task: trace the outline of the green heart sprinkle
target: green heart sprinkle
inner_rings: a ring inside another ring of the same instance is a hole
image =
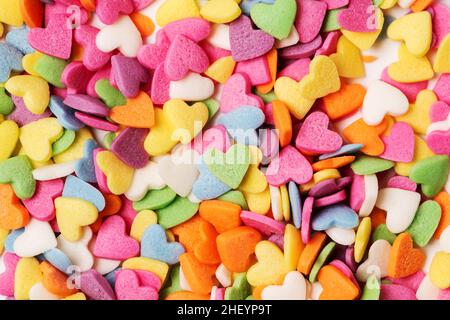
[[[170,187],[166,187],[160,190],[152,190],[148,191],[144,198],[139,201],[133,203],[133,208],[139,212],[143,210],[154,210],[161,209],[169,205],[176,197],[176,193],[169,188]]]
[[[7,95],[6,92],[5,88],[1,87],[0,88],[0,114],[6,115],[10,114],[13,110],[14,106],[14,104],[10,96]]]
[[[243,273],[239,273],[234,275],[235,279],[233,284],[232,287],[228,287],[225,292],[225,300],[246,300],[249,295],[251,295],[251,289],[246,277],[246,273],[245,272]]]
[[[158,210],[156,212],[158,216],[158,222],[164,229],[169,229],[183,223],[191,218],[198,212],[199,204],[191,202],[186,198],[181,197],[177,197],[173,202],[166,207]]]
[[[97,94],[109,108],[113,108],[113,107],[125,105],[127,102],[126,98],[120,91],[113,87],[107,79],[101,79],[96,82],[95,87],[95,91]]]
[[[418,246],[423,247],[427,245],[431,239],[435,232],[439,224],[441,217],[442,211],[440,206],[437,202],[432,200],[429,200],[421,204],[415,216],[413,221],[406,231],[409,233],[414,241]]]
[[[412,168],[410,174],[410,179],[421,185],[422,192],[428,197],[433,197],[441,191],[445,184],[448,177],[449,169],[449,157],[446,155],[437,155],[422,160],[416,163]]]
[[[24,155],[19,155],[21,156],[14,157],[1,162],[0,163],[0,184],[11,184],[12,187],[17,197],[21,199],[29,199],[34,195],[36,184],[32,174],[33,169],[30,161],[28,157]]]
[[[75,131],[69,130],[65,130],[63,134],[58,140],[53,143],[52,148],[52,152],[53,156],[60,154],[70,148],[70,146],[74,143],[76,136],[76,135]]]
[[[59,88],[63,88],[65,87],[61,80],[61,76],[64,70],[68,63],[64,60],[49,56],[44,55],[36,61],[35,70],[41,77],[51,84]]]
[[[369,175],[374,174],[388,170],[392,168],[396,164],[391,161],[373,157],[365,156],[361,156],[355,161],[350,165],[355,174],[362,175]]]

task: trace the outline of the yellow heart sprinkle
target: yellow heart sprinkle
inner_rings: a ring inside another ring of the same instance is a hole
[[[259,170],[259,166],[263,158],[262,152],[259,148],[254,146],[250,146],[250,161],[251,165],[250,165],[248,170],[241,183],[239,190],[250,193],[261,193],[266,189],[267,185],[267,181],[265,175]]]
[[[417,96],[415,103],[411,104],[408,112],[404,115],[396,117],[396,120],[408,123],[414,130],[418,134],[425,135],[428,127],[431,123],[430,117],[429,115],[431,107],[434,103],[438,101],[436,94],[431,90],[422,90]]]
[[[22,26],[23,22],[22,13],[21,15],[20,4],[21,0],[0,0],[0,22],[16,27],[18,27]]]
[[[357,47],[361,50],[367,50],[371,48],[378,38],[382,30],[384,22],[384,18],[383,11],[376,7],[377,21],[377,30],[372,32],[356,32],[350,31],[343,29],[341,29],[342,34]]]
[[[336,65],[338,72],[341,77],[348,78],[360,78],[365,76],[365,70],[364,63],[362,57],[361,50],[350,41],[345,36],[341,36],[338,42],[337,47],[337,52],[329,57]]]
[[[188,18],[200,17],[200,13],[197,5],[196,0],[166,0],[159,8],[156,13],[156,20],[158,25],[162,27],[172,22]]]
[[[354,256],[355,260],[357,263],[361,262],[363,258],[366,251],[367,245],[370,239],[371,231],[371,218],[369,217],[365,217],[360,223],[357,230],[354,248]]]
[[[4,29],[3,24],[0,23],[0,37],[2,37],[4,32]]]
[[[48,106],[50,99],[50,92],[48,83],[43,79],[35,76],[27,75],[20,75],[9,78],[5,85],[6,90],[13,95],[23,98],[25,105],[29,111],[35,114],[43,114]]]
[[[190,106],[180,99],[173,99],[165,102],[163,109],[164,114],[174,130],[171,138],[184,144],[190,143],[202,130],[209,118],[209,112],[207,106],[201,102],[195,103],[194,105]]]
[[[18,262],[16,268],[14,278],[14,296],[16,300],[29,300],[29,292],[32,287],[37,283],[41,281],[43,277],[39,265],[39,261],[34,258],[21,258]]]
[[[243,194],[245,198],[250,211],[260,214],[265,215],[269,212],[271,206],[271,202],[269,186],[263,192],[254,194],[252,193],[243,192]]]
[[[37,51],[36,52],[25,55],[22,60],[22,64],[25,71],[31,75],[36,76],[40,76],[38,72],[35,69],[36,64],[39,59],[44,56],[43,54]]]
[[[295,228],[292,224],[287,224],[285,229],[284,238],[284,255],[285,263],[287,267],[288,271],[295,271],[297,268],[299,258],[303,250],[305,245],[302,241],[300,231]]]
[[[224,85],[232,74],[234,70],[236,63],[232,58],[231,56],[227,56],[219,59],[212,63],[209,67],[205,73],[207,76],[216,81]]]
[[[410,53],[405,44],[401,44],[398,51],[399,61],[392,64],[388,67],[388,73],[390,77],[394,80],[398,82],[407,83],[411,83],[423,81],[431,79],[434,77],[434,72],[430,62],[426,56],[418,57]]]
[[[292,115],[297,119],[302,120],[310,110],[315,103],[315,99],[307,99],[301,95],[300,84],[294,80],[288,77],[281,77],[276,80],[274,88],[275,90],[274,92],[278,99],[285,103],[289,110]]]
[[[336,179],[341,177],[341,176],[338,170],[334,169],[327,169],[316,172],[313,176],[313,180],[309,182],[300,186],[300,190],[302,193],[307,192],[315,185],[325,180],[330,179]]]
[[[150,258],[140,257],[131,258],[123,262],[122,267],[124,269],[140,270],[147,271],[151,272],[155,274],[160,278],[162,283],[165,281],[169,268],[167,264],[160,261],[154,260]]]
[[[84,152],[84,146],[86,141],[93,138],[91,133],[88,128],[83,128],[76,132],[76,137],[74,143],[67,150],[62,153],[55,156],[53,161],[56,163],[64,163],[77,160],[83,158]]]
[[[382,1],[382,2],[380,6],[381,9],[388,9],[392,8],[396,5],[398,0],[386,0]]]
[[[54,200],[55,206],[57,223],[60,230],[65,239],[72,242],[78,241],[83,235],[83,227],[94,223],[98,217],[98,209],[91,203],[79,198],[70,198],[60,197]]]
[[[63,132],[63,127],[61,126],[56,118],[44,118],[28,124],[20,128],[20,140],[26,154],[32,159],[39,162],[49,161],[52,156],[52,144],[62,136]]]
[[[83,293],[79,292],[78,293],[68,296],[60,300],[87,300],[85,295]]]
[[[443,40],[440,45],[437,52],[436,57],[434,64],[434,68],[435,72],[442,73],[450,73],[450,58],[449,60],[450,54],[450,34],[448,34]]]
[[[433,156],[434,154],[429,148],[427,144],[420,136],[416,135],[415,136],[415,151],[413,161],[409,163],[405,163],[397,162],[394,168],[395,172],[399,175],[404,176],[409,176],[411,168],[419,161],[426,158]]]
[[[396,20],[389,25],[387,32],[388,37],[393,40],[400,41],[404,41],[409,52],[413,55],[418,57],[422,57],[426,55],[430,49],[432,38],[432,19],[430,14],[427,10],[422,12],[412,13],[404,16]]]
[[[15,122],[10,120],[6,120],[0,124],[0,141],[3,141],[0,145],[0,161],[8,159],[12,154],[16,147],[19,136],[19,127]]]
[[[290,211],[290,202],[288,190],[286,185],[282,185],[281,187],[280,185],[281,203],[282,211],[284,219],[287,223],[288,221],[289,223],[291,214]]]
[[[172,138],[172,134],[174,130],[171,124],[168,120],[163,111],[159,108],[154,108],[155,116],[155,125],[151,128],[150,132],[144,142],[144,148],[149,155],[154,156],[158,156],[163,155],[169,152],[176,145],[178,141]]]
[[[442,251],[436,253],[431,264],[429,273],[431,282],[439,288],[444,290],[450,286],[450,254]]]
[[[107,178],[107,183],[108,187],[113,194],[120,195],[125,193],[129,188],[131,184],[134,174],[134,169],[130,167],[124,163],[113,153],[109,151],[102,151],[97,154],[96,159],[97,164],[102,172],[104,173]]]
[[[314,100],[335,92],[339,91],[341,84],[337,67],[333,60],[326,56],[319,55],[315,57],[310,64],[310,73],[300,81],[300,95],[307,99]],[[347,39],[346,42],[351,44]]]
[[[239,6],[236,1],[232,0],[210,0],[204,4],[200,11],[200,14],[204,19],[214,23],[228,23],[238,18],[241,14],[241,10]]]
[[[0,229],[0,254],[2,254],[4,247],[4,242],[6,239],[9,233],[9,231],[5,229],[1,228]]]
[[[282,284],[284,277],[289,271],[288,267],[286,265],[283,253],[275,244],[269,241],[261,241],[256,245],[255,252],[258,262],[249,269],[247,273],[247,279],[250,285],[255,286],[262,286]]]
[[[150,210],[143,210],[137,214],[133,221],[131,229],[130,234],[131,237],[138,241],[141,241],[141,239],[144,233],[148,226],[152,225],[157,223],[157,217],[156,213]]]

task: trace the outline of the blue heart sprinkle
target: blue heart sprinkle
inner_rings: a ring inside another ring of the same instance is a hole
[[[237,143],[245,145],[258,145],[258,136],[255,130],[263,124],[265,120],[265,116],[262,110],[258,108],[250,106],[243,106],[223,115],[222,115],[218,121],[218,124],[224,125],[229,133]]]
[[[355,228],[359,223],[359,219],[357,214],[350,207],[340,204],[325,207],[317,212],[314,216],[312,220],[312,229],[316,231],[322,231],[327,230],[331,228],[335,228],[350,229]]]
[[[200,173],[198,178],[193,185],[192,192],[199,200],[207,200],[214,199],[228,192],[231,188],[222,182],[210,172],[205,164],[201,158],[198,168]]]
[[[23,26],[19,28],[11,29],[6,36],[6,43],[7,43],[14,47],[23,53],[24,55],[34,53],[35,51],[29,43],[28,40],[28,35],[30,31],[28,27],[24,25],[25,26]]]
[[[350,144],[342,146],[339,150],[338,150],[332,153],[324,154],[319,157],[319,160],[323,160],[344,155],[353,154],[358,152],[365,146],[362,144]]]
[[[5,82],[10,78],[11,71],[21,72],[23,71],[22,60],[23,56],[21,52],[14,47],[6,43],[0,43],[0,83]]]
[[[14,243],[17,238],[25,232],[25,230],[24,228],[20,228],[13,231],[8,235],[4,242],[4,247],[5,251],[9,252],[14,253]]]
[[[57,248],[53,248],[53,249],[47,251],[43,253],[43,256],[45,260],[46,260],[56,268],[62,272],[64,273],[68,273],[72,264],[71,260],[70,259],[64,252]]]
[[[166,234],[164,228],[157,224],[155,224],[148,227],[145,231],[142,237],[141,242],[141,256],[157,260],[162,261],[169,264],[175,264],[179,262],[179,256],[185,252],[184,247],[180,243],[174,242],[167,242]]]
[[[65,183],[62,195],[63,197],[80,198],[85,200],[95,205],[98,211],[102,211],[105,207],[105,199],[102,193],[96,189],[96,188],[77,177],[71,175],[67,177]]]
[[[301,213],[302,209],[300,193],[299,194],[299,189],[296,183],[291,181],[288,185],[288,190],[291,209],[292,213],[292,217],[294,224],[297,229],[300,229],[301,225],[301,217],[302,217]]]
[[[57,118],[59,123],[66,129],[74,131],[77,131],[84,127],[84,124],[75,117],[75,110],[65,105],[60,97],[56,96],[51,96],[49,107],[51,111]]]
[[[84,149],[84,154],[83,158],[78,161],[75,166],[75,172],[78,177],[83,180],[90,183],[96,183],[97,181],[95,173],[95,170],[93,154],[94,150],[99,147],[96,141],[92,139],[90,139],[85,142]]]

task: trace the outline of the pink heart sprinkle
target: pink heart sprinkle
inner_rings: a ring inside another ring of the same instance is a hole
[[[67,87],[71,94],[85,94],[87,86],[94,73],[86,68],[83,63],[77,61],[73,61],[67,65],[63,72],[61,76],[61,80],[63,84]]]
[[[46,28],[35,28],[31,29],[28,35],[28,40],[31,46],[38,51],[54,57],[60,58],[65,60],[69,58],[71,54],[72,44],[72,29],[68,28],[65,15],[53,15]]]
[[[109,62],[111,57],[111,53],[106,53],[99,50],[96,45],[95,41],[97,35],[100,30],[92,26],[88,25],[83,25],[76,29],[74,35],[75,41],[79,43],[83,48],[83,63],[88,70],[94,71],[99,70]]]
[[[385,145],[384,153],[380,156],[381,158],[397,162],[401,162],[408,163],[412,161],[414,156],[415,144],[415,139],[414,132],[410,125],[406,123],[402,122],[396,122],[392,128],[389,136],[383,136],[382,139]]]
[[[139,255],[140,247],[137,241],[127,235],[126,230],[126,225],[124,220],[121,216],[115,215],[105,219],[98,232],[97,238],[94,247],[93,254],[97,257],[115,260],[120,260],[122,261]]]
[[[139,279],[139,278],[135,271],[133,270],[122,269],[116,273],[115,289],[118,300],[158,300],[158,293],[156,289],[150,286],[143,286]]]
[[[304,43],[308,43],[315,39],[319,33],[322,27],[323,22],[326,15],[327,9],[327,5],[326,3],[314,0],[297,0],[297,13],[295,26],[299,34],[300,42]]]
[[[250,79],[244,74],[236,73],[230,77],[224,86],[223,89],[220,100],[221,105],[220,106],[221,111],[226,113],[231,111],[242,106],[254,106],[262,109],[264,105],[261,98],[251,93],[251,86]]]
[[[64,184],[63,179],[55,179],[57,180],[43,181],[38,181],[37,183],[36,190],[32,198],[23,201],[23,203],[32,216],[37,219],[43,221],[51,221],[55,216],[55,209],[54,205],[53,200],[62,195]]]
[[[203,19],[199,18],[187,18],[170,23],[164,27],[164,31],[170,40],[173,41],[177,35],[182,35],[190,39],[195,42],[199,42],[207,38],[211,32],[211,28],[209,22]]]
[[[350,3],[347,9],[342,10],[338,15],[338,21],[340,26],[344,29],[349,31],[358,32],[370,32],[376,30],[376,20],[375,11],[376,7],[373,5],[372,0],[350,0]]]
[[[6,252],[3,257],[3,262],[5,267],[5,271],[0,275],[0,295],[5,296],[14,296],[14,277],[17,264],[21,258],[14,254],[15,253]]]
[[[183,79],[187,74],[190,71],[201,73],[205,72],[209,66],[209,61],[208,57],[201,47],[197,43],[182,35],[177,35],[172,42],[168,51],[164,66],[165,73],[170,80],[175,81]]]
[[[101,21],[106,24],[110,25],[114,23],[118,19],[120,14],[129,15],[134,11],[134,6],[132,0],[96,0],[96,13]]]
[[[329,118],[324,112],[312,112],[305,120],[296,139],[296,147],[300,150],[309,154],[322,154],[335,152],[343,145],[343,141],[340,135],[328,129],[329,123]]]
[[[142,65],[152,70],[156,69],[159,65],[165,61],[170,45],[170,41],[166,34],[163,30],[159,30],[156,36],[156,44],[149,44],[145,45],[139,50],[137,58]]]
[[[303,184],[309,182],[313,176],[313,171],[311,165],[308,161],[298,150],[291,146],[286,146],[270,164],[267,170],[266,175],[268,183],[273,186],[280,186],[285,184],[290,181],[294,181],[298,184]]]
[[[271,81],[271,77],[267,59],[266,55],[260,57],[249,60],[238,62],[234,71],[236,73],[246,74],[249,78],[252,86],[255,86],[265,84]]]

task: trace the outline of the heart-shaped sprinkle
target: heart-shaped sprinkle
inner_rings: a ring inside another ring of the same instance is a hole
[[[138,256],[139,252],[139,243],[127,235],[125,229],[125,221],[119,216],[112,216],[104,221],[98,233],[93,252],[95,256],[108,259],[117,260],[125,260],[132,257]]]
[[[65,16],[60,14],[52,16],[52,17],[45,28],[35,28],[31,29],[28,36],[28,40],[31,46],[38,51],[57,58],[63,59],[67,59],[70,57],[72,48],[72,30],[67,27],[67,20]],[[53,45],[58,42],[57,46]]]
[[[141,280],[137,271],[124,269],[120,270],[116,273],[115,289],[117,296],[117,300],[158,300],[158,293],[157,289],[151,286],[146,286]]]
[[[60,197],[55,200],[56,217],[59,229],[66,239],[70,241],[78,241],[83,235],[83,231],[82,227],[89,225],[95,222],[98,216],[98,209],[91,203],[81,199]]]
[[[373,126],[379,125],[387,114],[394,116],[400,116],[404,114],[408,111],[409,105],[408,100],[402,92],[396,88],[384,82],[377,80],[369,85],[363,104],[362,110],[364,122]],[[377,102],[380,96],[384,96],[384,102],[382,106]]]
[[[307,286],[306,282],[302,274],[296,271],[291,271],[285,276],[284,280],[283,285],[279,286],[275,285],[268,286],[263,289],[261,296],[263,300],[306,300],[306,296]]]
[[[300,150],[309,154],[317,154],[330,153],[338,150],[342,145],[342,138],[335,132],[328,130],[329,122],[327,115],[321,112],[314,112],[307,117],[303,123],[296,140],[296,147]]]
[[[415,273],[421,269],[425,261],[425,255],[421,249],[413,249],[413,241],[411,237],[408,233],[402,233],[398,235],[392,246],[391,252],[389,260],[388,271],[389,276],[393,278],[403,278],[411,275]]]
[[[410,174],[410,179],[421,185],[422,192],[428,197],[432,197],[441,191],[445,184],[448,176],[449,168],[449,157],[445,155],[441,155],[439,156],[435,156],[424,159],[416,163],[412,168]]]
[[[97,153],[95,159],[96,163],[101,171],[107,178],[107,185],[110,191],[115,194],[119,195],[125,193],[128,189],[131,184],[133,177],[134,173],[134,169],[128,166],[115,156],[115,154],[109,151],[101,151]]]
[[[114,107],[111,111],[110,115],[111,119],[120,124],[135,128],[152,128],[156,122],[155,116],[155,112],[153,108],[153,103],[149,96],[144,92],[140,92],[136,97],[132,99],[128,99],[126,104],[121,106]]]
[[[294,0],[278,0],[273,4],[258,3],[252,6],[251,11],[251,17],[256,26],[279,40],[287,38],[290,33],[296,17],[297,9],[297,2]]]
[[[48,222],[43,222],[35,219],[31,219],[29,223],[25,228],[25,230],[14,242],[14,251],[18,256],[23,257],[33,257],[43,253],[57,246],[56,239],[53,231]]]
[[[396,20],[388,26],[387,34],[390,39],[399,41],[403,40],[404,41],[409,52],[418,57],[422,57],[429,51],[432,39],[432,25],[431,14],[427,11],[420,12],[417,12],[406,15]]]
[[[167,242],[165,231],[160,225],[154,224],[146,229],[142,237],[141,244],[141,256],[154,259],[165,262],[169,264],[176,264],[179,260],[179,256],[185,252],[185,251],[182,245],[176,242]]]
[[[292,146],[288,146],[281,150],[280,154],[270,164],[266,173],[267,180],[270,185],[277,186],[283,185],[290,181],[294,181],[298,184],[303,184],[309,182],[313,176],[313,171],[311,165],[305,157]]]
[[[394,233],[399,233],[404,231],[409,227],[413,220],[420,203],[420,194],[418,193],[400,189],[392,188],[384,188],[379,191],[376,207],[386,211],[387,215],[386,225],[389,230]],[[400,196],[403,199],[408,199],[407,205],[405,204],[401,205],[397,202]]]
[[[6,43],[0,43],[0,58],[1,56],[0,63],[0,81],[5,82],[10,78],[11,71],[22,72],[23,70],[22,64],[21,62],[23,57],[21,52],[12,46]]]
[[[36,183],[33,177],[32,173],[33,169],[30,160],[27,156],[22,155],[14,157],[4,161],[0,162],[0,184],[11,184],[12,187],[17,197],[21,199],[29,199],[34,195],[35,191]]]
[[[274,38],[263,31],[259,30],[254,30],[250,19],[244,15],[242,15],[230,24],[230,45],[233,58],[236,62],[248,60],[259,57],[270,51],[273,47],[275,42]]]
[[[183,79],[190,70],[197,73],[202,73],[206,71],[209,65],[209,61],[208,57],[201,47],[188,38],[182,35],[178,35],[173,40],[169,48],[165,62],[164,69],[166,74],[170,80],[175,81]]]
[[[285,276],[288,272],[282,251],[274,244],[268,241],[261,241],[256,245],[255,252],[258,262],[251,267],[250,268],[247,273],[247,279],[251,286],[272,285],[281,284]]]
[[[144,145],[144,141],[148,134],[148,130],[146,129],[127,128],[115,139],[111,146],[111,151],[120,159],[126,164],[131,167],[137,169],[145,167],[147,164],[149,159],[148,155],[143,146]]]
[[[41,115],[44,113],[49,103],[50,97],[49,84],[43,79],[35,76],[27,75],[21,75],[12,77],[5,83],[5,87],[8,92],[15,96],[22,97],[26,108],[34,114]]]
[[[96,35],[96,45],[99,50],[105,53],[109,53],[117,49],[126,57],[136,57],[140,48],[142,47],[142,38],[139,31],[129,16],[122,16],[113,24],[105,27]]]
[[[95,10],[100,20],[105,24],[110,25],[114,23],[118,18],[120,14],[129,15],[134,11],[134,6],[132,0],[98,0],[96,6]]]
[[[52,144],[60,138],[63,133],[63,129],[56,118],[45,118],[26,125],[21,128],[20,139],[22,145],[25,153],[33,160],[43,162],[48,161],[52,156]]]
[[[95,43],[97,35],[101,30],[89,25],[83,25],[76,29],[75,28],[74,37],[76,42],[83,46],[83,63],[88,70],[95,71],[100,69],[108,63],[112,55],[101,51],[97,48]]]
[[[375,22],[371,16],[375,10],[375,6],[373,4],[371,0],[350,0],[348,8],[343,10],[338,13],[338,22],[341,27],[346,30],[357,32],[368,32],[375,31],[376,27],[376,23],[370,23]]]
[[[172,154],[165,156],[158,160],[158,173],[164,182],[166,184],[181,197],[186,197],[191,193],[192,187],[198,176],[199,172],[197,168],[195,159],[196,155],[193,151],[187,148],[181,147],[174,150]]]
[[[358,215],[350,208],[344,205],[333,205],[324,208],[315,214],[312,220],[312,226],[313,230],[320,231],[326,230],[332,228],[337,228],[352,229],[356,227],[359,222]]]
[[[357,285],[352,282],[343,272],[336,267],[332,265],[327,265],[321,269],[318,275],[318,281],[322,286],[323,290],[320,296],[320,300],[355,300],[359,295],[359,289]]]
[[[381,137],[385,145],[385,151],[380,156],[381,158],[393,161],[399,162],[403,162],[408,163],[412,161],[414,156],[415,142],[414,132],[412,128],[406,123],[402,122],[396,122],[392,128],[389,136]]]
[[[36,219],[43,221],[51,221],[55,216],[55,212],[54,201],[57,197],[61,196],[63,190],[64,184],[60,178],[55,180],[45,181],[39,181],[36,187],[36,191],[34,195],[31,199],[25,200],[23,202],[25,206],[32,216]]]
[[[150,76],[146,69],[140,64],[136,58],[131,58],[119,55],[116,55],[111,58],[112,70],[112,75],[118,87],[122,94],[129,98],[135,98],[139,94],[140,88],[141,83],[146,83],[150,80]]]
[[[223,89],[221,96],[221,103],[220,107],[222,112],[229,112],[239,107],[244,106],[253,106],[262,109],[263,105],[262,99],[255,95],[251,94],[251,85],[248,76],[238,73],[231,76],[226,83]]]
[[[243,145],[235,144],[225,154],[215,149],[208,150],[203,156],[204,161],[209,171],[220,180],[231,188],[236,189],[241,183],[250,165],[250,152],[249,148]]]
[[[7,230],[18,229],[23,227],[27,225],[29,221],[30,217],[25,207],[23,207],[10,185],[5,184],[0,186],[0,216],[1,218],[0,223],[0,227]]]

